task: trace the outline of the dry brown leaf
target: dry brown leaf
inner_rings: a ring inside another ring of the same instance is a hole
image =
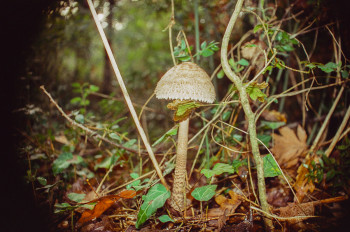
[[[294,186],[295,191],[296,189],[296,195],[300,202],[302,201],[305,195],[309,192],[313,193],[312,192],[314,191],[315,187],[314,183],[308,179],[307,175],[309,172],[307,168],[302,165],[300,165],[297,171],[298,174],[297,175],[296,180]],[[307,156],[304,163],[307,165],[310,165],[313,158],[310,157],[310,155],[307,155]]]
[[[219,204],[222,209],[228,213],[233,213],[237,207],[241,204],[241,200],[239,199],[239,195],[231,190],[227,193],[230,195],[231,199],[229,199],[222,195],[217,196],[215,199],[216,203]]]
[[[287,122],[286,115],[279,112],[275,110],[270,110],[272,111],[265,110],[264,112],[263,110],[262,116],[265,120],[270,121],[276,122],[278,121],[287,123],[285,122]]]
[[[127,199],[132,198],[136,195],[136,191],[132,190],[126,190],[116,195],[111,195],[102,197],[98,199],[88,202],[86,203],[97,202],[98,202],[95,206],[93,210],[85,210],[82,215],[78,221],[78,225],[81,225],[88,221],[89,221],[98,217],[109,208],[118,200],[121,198]]]
[[[305,224],[304,226],[303,220],[308,219],[306,218],[299,218],[296,216],[314,216],[314,202],[310,202],[306,203],[299,204],[295,203],[291,203],[289,204],[285,207],[278,208],[277,211],[279,211],[281,217],[287,217],[285,218],[292,217],[296,217],[292,219],[288,219],[288,223],[292,224],[294,228],[295,227],[299,229],[305,229]]]
[[[299,124],[297,130],[297,135],[295,135],[294,131],[287,127],[283,127],[279,129],[281,135],[275,134],[272,135],[274,140],[274,146],[270,149],[275,156],[279,164],[280,164],[286,168],[289,168],[297,164],[299,157],[304,154],[307,148],[306,141],[307,137],[306,133]]]

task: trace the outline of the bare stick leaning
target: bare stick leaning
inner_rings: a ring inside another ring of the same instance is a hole
[[[151,147],[148,141],[144,131],[139,121],[136,113],[131,101],[130,97],[128,93],[116,62],[114,56],[107,39],[102,27],[98,19],[98,17],[92,2],[91,0],[87,0],[89,7],[104,45],[106,51],[114,71],[119,85],[122,91],[123,95],[136,126],[139,133],[148,153],[150,158],[162,184],[168,189],[168,186],[163,176],[160,168]]]

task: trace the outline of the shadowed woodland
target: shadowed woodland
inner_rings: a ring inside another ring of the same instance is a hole
[[[346,231],[349,222],[350,166],[349,31],[347,5],[340,1],[284,0],[280,1],[248,0],[175,1],[169,0],[69,0],[53,1],[15,1],[5,7],[5,18],[11,19],[5,29],[8,47],[4,53],[7,58],[4,76],[7,81],[2,92],[5,132],[2,137],[4,151],[3,186],[6,216],[5,231],[293,231]]]

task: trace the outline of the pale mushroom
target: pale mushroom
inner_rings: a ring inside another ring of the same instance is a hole
[[[165,99],[183,101],[193,101],[211,103],[215,101],[215,92],[214,87],[207,73],[195,63],[185,62],[175,66],[166,72],[157,85],[155,91],[156,97],[159,99]],[[187,149],[188,141],[189,116],[185,116],[187,117],[180,120],[178,132],[177,152],[174,181],[172,190],[171,205],[175,210],[180,211],[184,210],[184,209],[186,174]]]

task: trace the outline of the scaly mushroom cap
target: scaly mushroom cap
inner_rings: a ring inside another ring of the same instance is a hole
[[[160,80],[157,85],[155,91],[156,96],[158,99],[187,100],[191,100],[203,102],[210,103],[214,102],[215,98],[215,92],[214,87],[207,73],[201,68],[197,64],[190,62],[185,62],[175,66],[166,72]]]

